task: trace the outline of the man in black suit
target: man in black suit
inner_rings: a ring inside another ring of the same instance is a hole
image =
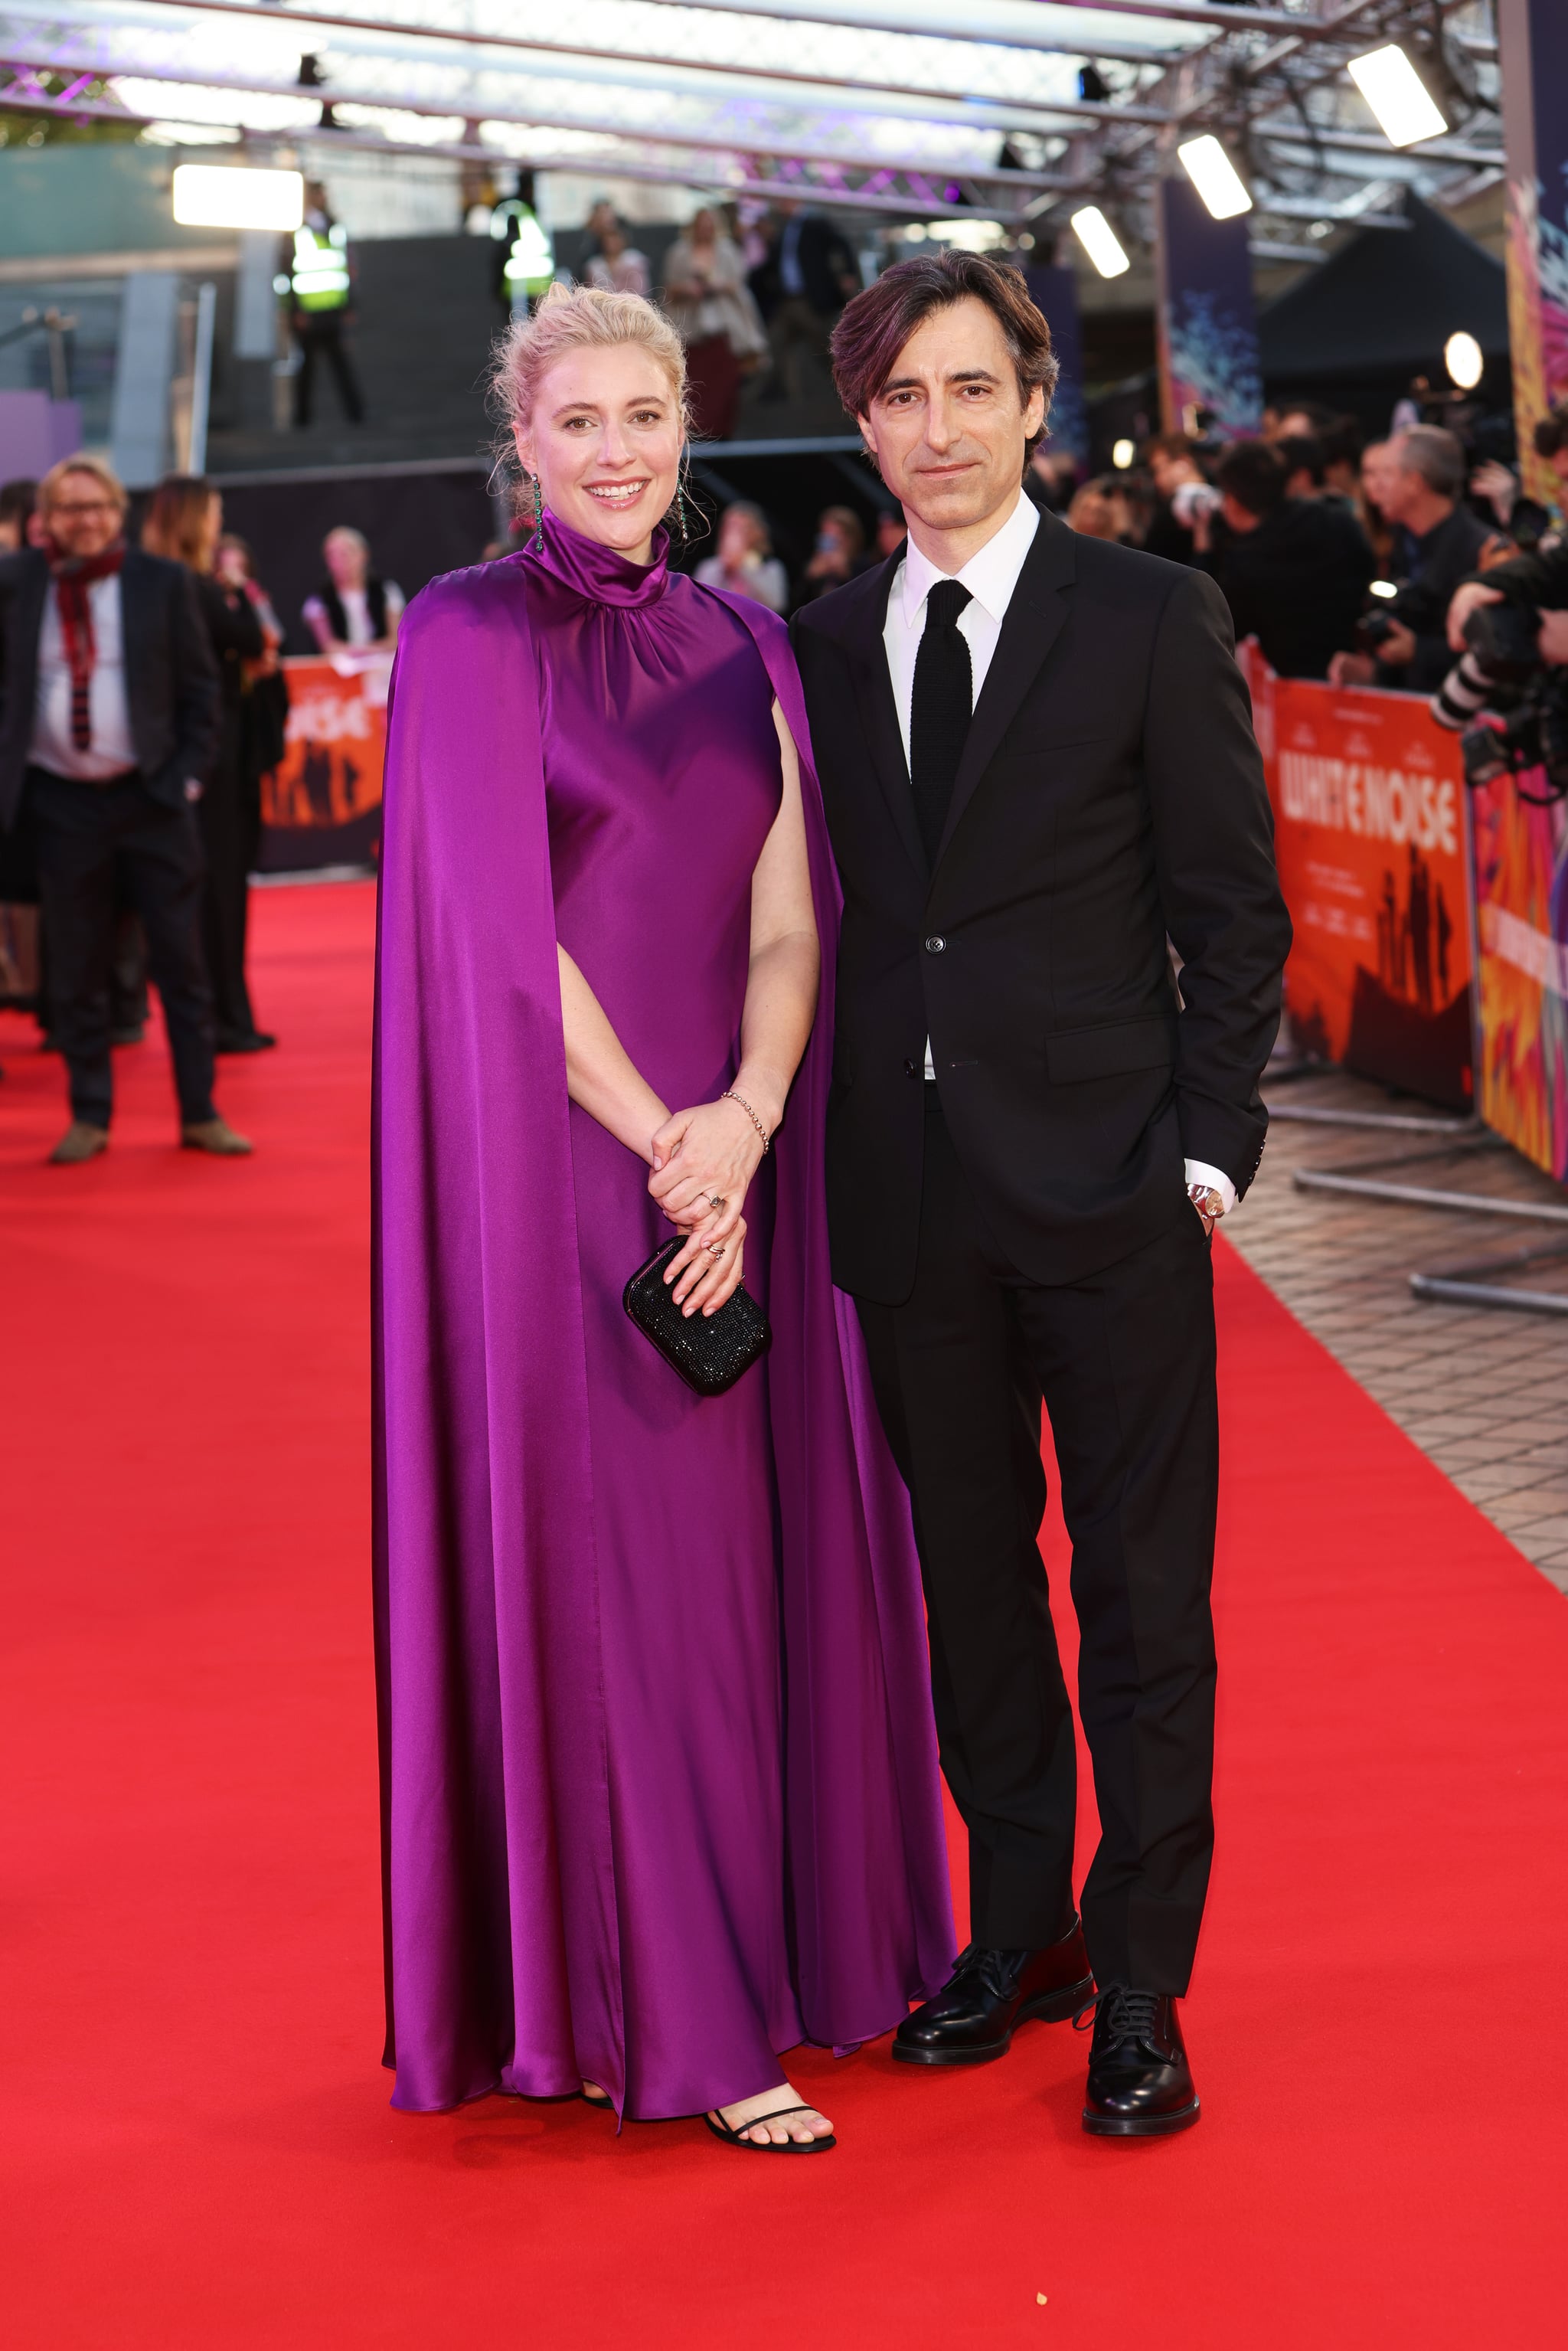
[[[82,455],[57,464],[39,486],[43,544],[0,559],[0,831],[31,831],[48,956],[50,1024],[69,1073],[71,1125],[50,1156],[56,1165],[79,1165],[107,1149],[112,1105],[109,1011],[120,878],[141,917],[171,1044],[183,1144],[222,1156],[245,1155],[252,1148],[214,1111],[213,1007],[198,935],[204,865],[193,810],[215,753],[220,712],[217,668],[187,569],[124,546],[125,492],[106,466]]]
[[[908,551],[800,612],[795,638],[844,900],[827,1152],[834,1279],[857,1300],[881,1416],[910,1494],[926,1592],[936,1713],[945,1775],[969,1831],[972,1939],[946,1990],[899,2027],[894,2054],[915,2064],[971,2064],[1002,2055],[1020,2018],[1070,2014],[1098,1987],[1084,2126],[1099,2135],[1161,2135],[1197,2121],[1198,2106],[1175,2005],[1186,1990],[1210,1871],[1214,1660],[1209,1596],[1218,1467],[1210,1231],[1257,1171],[1266,1125],[1258,1084],[1276,1032],[1289,925],[1276,881],[1269,805],[1223,598],[1203,574],[1071,533],[1019,492],[1056,371],[1048,329],[1017,272],[956,252],[897,266],[849,306],[833,338],[836,381],[909,526]],[[1046,1495],[1039,1446],[1042,1397],[1060,1467],[1081,1635],[1080,1697],[1103,1828],[1078,1922],[1073,1905],[1074,1738],[1036,1541]],[[1166,935],[1184,961],[1176,997]]]
[[[768,259],[751,278],[768,327],[774,373],[768,397],[784,395],[798,403],[809,398],[810,389],[802,369],[802,353],[818,361],[826,357],[832,323],[862,283],[854,256],[841,235],[825,216],[789,199],[779,205],[780,225]]]
[[[1261,440],[1241,440],[1228,446],[1215,469],[1222,502],[1218,515],[1199,513],[1193,529],[1193,561],[1216,580],[1229,606],[1237,639],[1255,635],[1270,665],[1281,676],[1325,679],[1333,655],[1353,646],[1376,564],[1372,549],[1349,503],[1335,498],[1288,496],[1287,460]]]

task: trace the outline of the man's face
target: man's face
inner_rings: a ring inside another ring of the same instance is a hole
[[[71,471],[62,475],[42,514],[48,537],[64,556],[89,560],[104,552],[120,534],[121,510],[96,476],[89,473]]]
[[[1406,464],[1403,439],[1396,439],[1385,447],[1379,464],[1380,486],[1375,492],[1368,490],[1386,519],[1396,524],[1406,523],[1428,496],[1428,486],[1422,475]]]
[[[366,555],[358,539],[345,533],[333,532],[325,541],[323,550],[329,575],[338,590],[359,590],[364,586],[368,569]]]
[[[967,296],[935,313],[919,327],[900,352],[886,383],[858,423],[886,484],[909,515],[933,530],[959,530],[985,522],[1019,492],[1027,443],[1043,423],[1044,397],[1037,388],[1025,403],[999,323],[987,303]]]
[[[1387,500],[1389,495],[1396,495],[1392,486],[1398,470],[1394,462],[1391,445],[1385,443],[1372,444],[1364,451],[1361,471],[1362,486],[1367,499],[1391,519],[1398,518],[1390,515]]]

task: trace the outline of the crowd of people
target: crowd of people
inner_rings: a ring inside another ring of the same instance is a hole
[[[1133,546],[1208,571],[1227,597],[1239,639],[1254,636],[1278,674],[1435,695],[1463,645],[1449,617],[1458,593],[1497,567],[1514,565],[1535,541],[1520,534],[1525,512],[1516,472],[1494,458],[1475,464],[1457,434],[1442,425],[1416,422],[1365,445],[1354,420],[1310,405],[1266,412],[1260,436],[1207,447],[1188,434],[1160,434],[1145,445],[1134,466],[1080,483],[1050,455],[1036,455],[1031,491],[1081,533]],[[1568,437],[1551,460],[1568,479]],[[1460,620],[1474,605],[1467,590]]]
[[[45,1044],[65,1060],[71,1122],[50,1156],[56,1165],[83,1165],[107,1149],[113,1108],[112,1047],[141,1040],[150,977],[163,1006],[183,1144],[220,1157],[247,1156],[253,1146],[216,1111],[215,1058],[265,1052],[277,1041],[256,1019],[246,969],[249,889],[262,835],[262,779],[283,758],[288,693],[280,658],[285,633],[243,539],[224,531],[221,493],[204,476],[170,475],[153,489],[133,537],[128,494],[106,464],[84,453],[64,459],[41,479],[0,486],[0,904],[37,908],[32,998]],[[303,613],[322,653],[348,667],[390,656],[403,603],[400,590],[374,575],[362,535],[339,528],[324,542],[325,579]]]
[[[727,441],[736,434],[743,387],[756,378],[760,401],[801,403],[831,394],[827,354],[833,324],[862,282],[858,258],[831,218],[798,200],[785,200],[758,214],[731,203],[700,207],[670,247],[657,287],[648,256],[636,248],[608,200],[594,205],[586,225],[590,242],[580,265],[581,282],[593,288],[657,298],[683,342],[687,371],[687,398],[696,438]],[[531,193],[521,190],[503,205],[508,239],[525,229],[517,208],[526,203],[532,222]],[[548,271],[522,290],[528,307],[536,306],[549,279]],[[508,317],[518,305],[507,293]]]

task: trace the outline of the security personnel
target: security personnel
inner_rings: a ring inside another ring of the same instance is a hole
[[[351,313],[352,289],[345,230],[329,217],[322,185],[311,183],[307,188],[305,217],[294,235],[287,287],[291,307],[291,328],[300,350],[301,363],[295,379],[295,426],[305,427],[310,423],[315,368],[319,356],[330,367],[344,412],[350,423],[363,422],[364,407],[360,387],[343,340],[343,329]]]
[[[490,235],[495,241],[492,284],[505,320],[527,317],[541,298],[554,277],[554,256],[550,240],[535,210],[534,174],[528,171],[518,171],[515,195],[497,204],[491,214]]]

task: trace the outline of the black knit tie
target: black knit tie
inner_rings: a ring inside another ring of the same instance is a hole
[[[929,863],[935,867],[972,714],[973,681],[969,647],[957,624],[971,592],[951,579],[933,585],[926,598],[926,618],[915,662],[911,706],[911,778],[915,814]]]

